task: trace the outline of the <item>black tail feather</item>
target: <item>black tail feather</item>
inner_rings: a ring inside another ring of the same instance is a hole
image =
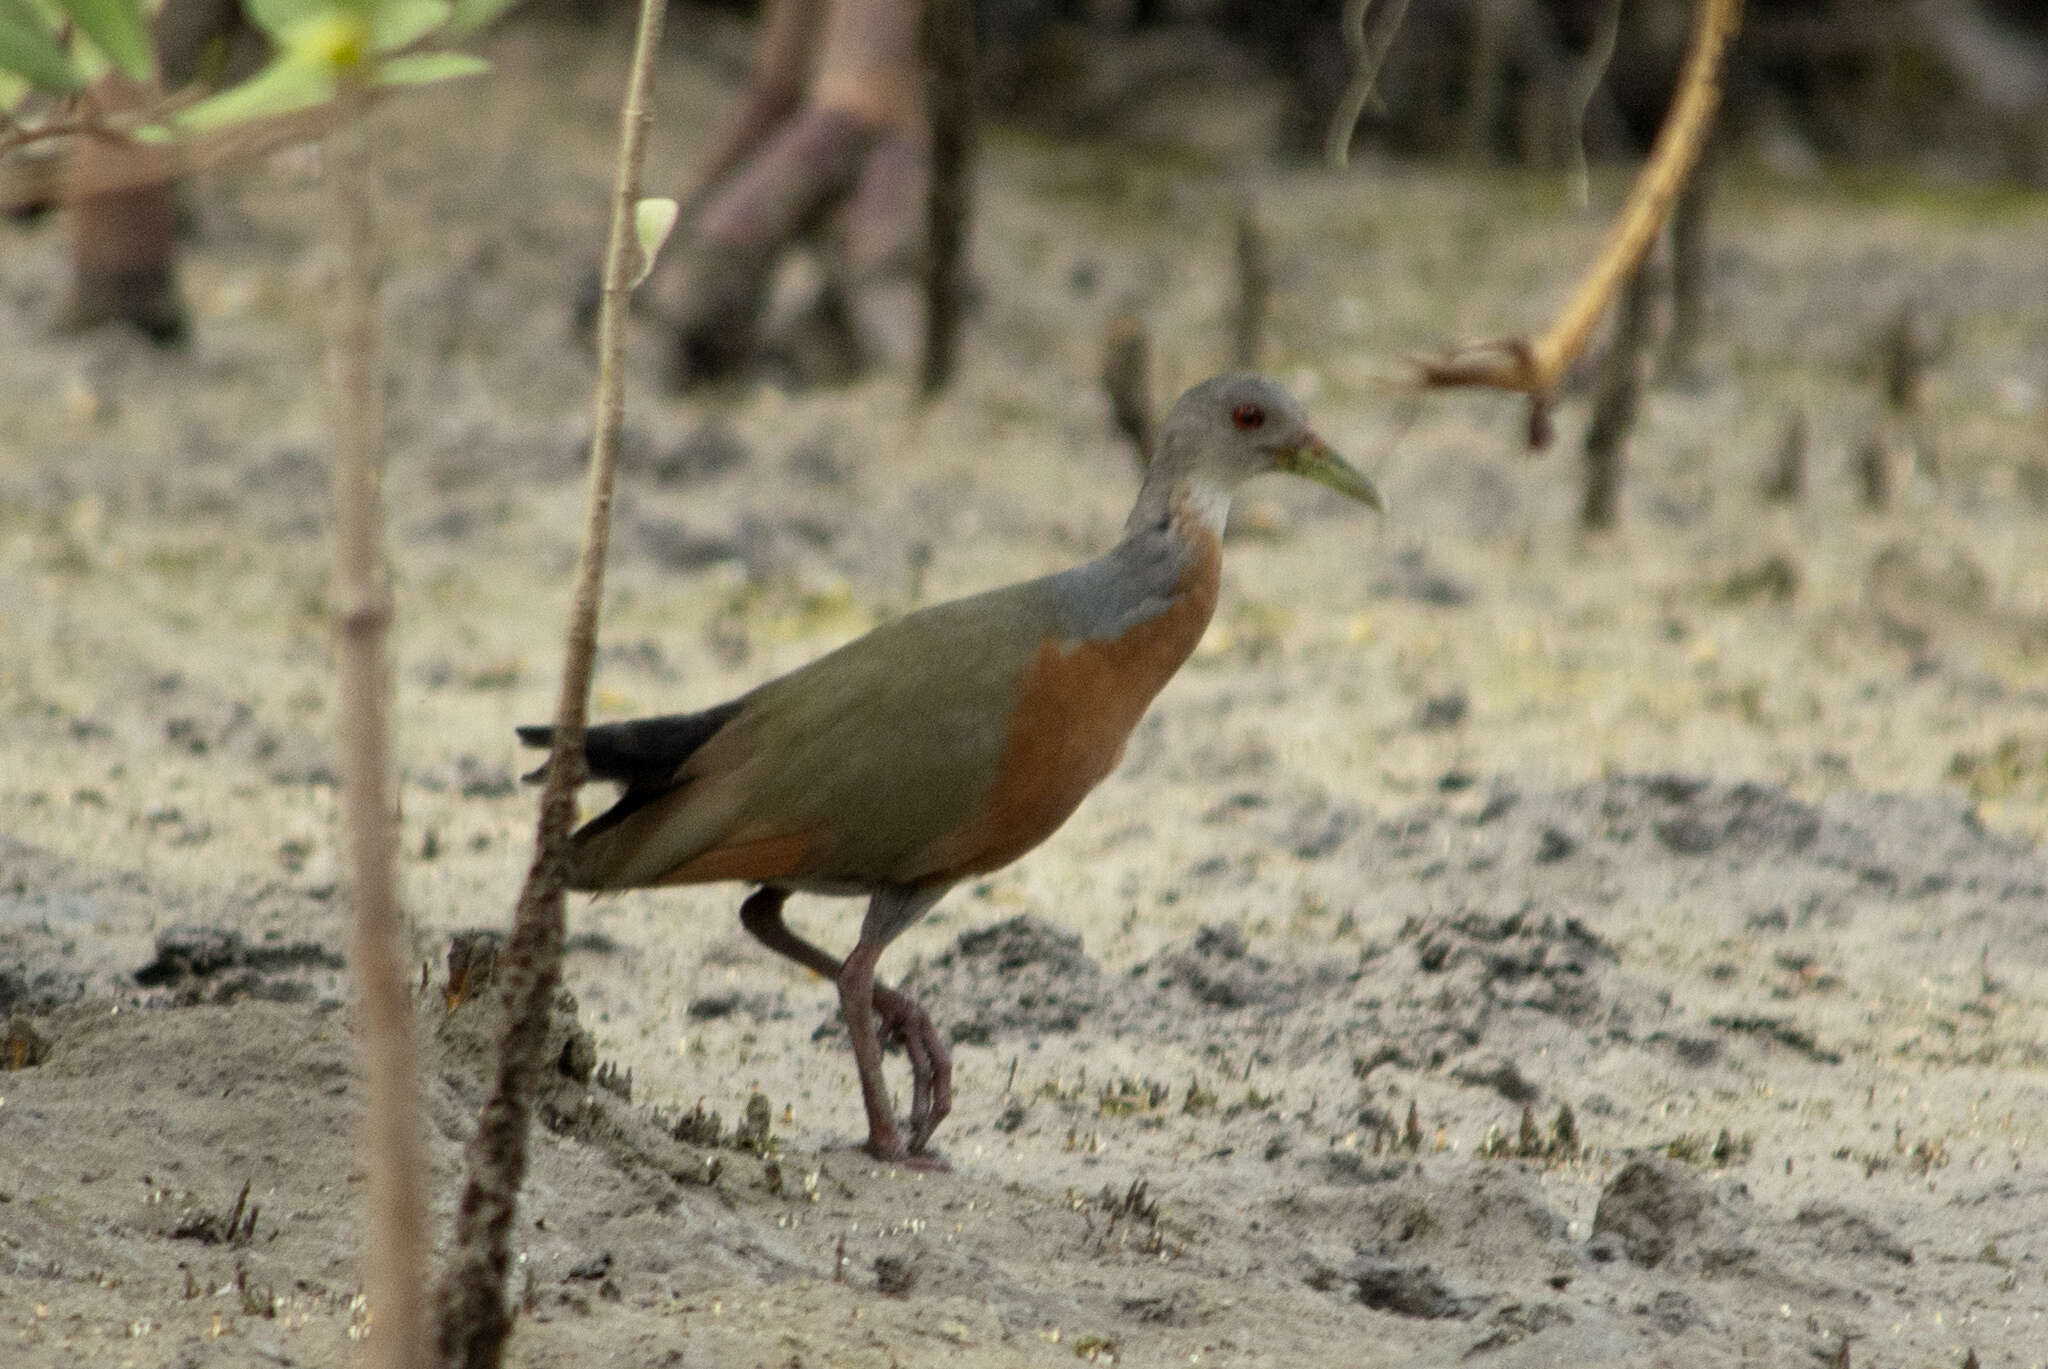
[[[586,732],[585,757],[590,778],[624,784],[631,790],[663,791],[670,785],[681,766],[740,710],[738,700],[702,712],[661,716],[593,726]],[[551,725],[527,725],[516,728],[520,741],[528,747],[545,748],[552,745],[554,729]],[[546,766],[524,777],[531,782],[544,778]]]

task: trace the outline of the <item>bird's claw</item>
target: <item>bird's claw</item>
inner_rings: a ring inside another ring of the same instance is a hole
[[[920,1155],[941,1122],[951,1110],[951,1062],[949,1050],[928,1013],[909,995],[877,986],[873,999],[884,1039],[902,1040],[913,1071],[913,1101],[908,1123],[907,1152]]]

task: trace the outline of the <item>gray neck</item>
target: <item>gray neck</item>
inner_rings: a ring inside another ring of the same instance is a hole
[[[1070,641],[1109,640],[1173,607],[1196,551],[1193,539],[1205,533],[1220,537],[1229,502],[1228,492],[1184,467],[1176,471],[1162,459],[1150,466],[1120,541],[1103,556],[1051,578],[1060,633]]]
[[[1124,527],[1127,541],[1147,528],[1168,526],[1178,518],[1190,518],[1218,537],[1222,536],[1231,498],[1231,490],[1204,471],[1197,468],[1170,431],[1163,435],[1156,456],[1148,467],[1132,511]],[[1183,535],[1192,535],[1197,529],[1190,527]]]

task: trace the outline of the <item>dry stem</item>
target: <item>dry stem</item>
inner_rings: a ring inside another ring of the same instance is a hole
[[[397,830],[391,777],[389,636],[392,610],[383,539],[381,422],[376,367],[375,247],[371,179],[372,130],[358,90],[347,123],[333,141],[337,208],[342,230],[342,259],[334,334],[336,457],[334,471],[335,557],[342,765],[354,931],[353,957],[368,1093],[369,1230],[364,1255],[364,1283],[376,1325],[370,1344],[373,1363],[397,1369],[418,1365],[424,1342],[425,1239],[419,1178],[423,1170],[413,1033],[396,873]]]
[[[458,1206],[454,1249],[439,1290],[437,1355],[448,1369],[489,1369],[499,1363],[510,1323],[505,1296],[510,1231],[526,1166],[534,1087],[542,1065],[548,1009],[561,972],[568,837],[575,813],[575,792],[585,773],[583,747],[624,396],[623,348],[629,283],[638,258],[632,219],[640,195],[654,56],[662,27],[665,0],[641,0],[621,127],[597,337],[599,367],[592,446],[586,481],[584,530],[577,564],[551,752],[541,799],[536,848],[501,961],[505,1015],[492,1090],[467,1151],[468,1178]]]
[[[1418,360],[1423,384],[1430,387],[1482,386],[1529,394],[1532,402],[1531,444],[1541,446],[1549,428],[1545,419],[1549,397],[1569,366],[1582,354],[1595,326],[1624,282],[1634,274],[1686,182],[1710,128],[1720,96],[1719,74],[1722,58],[1740,24],[1743,0],[1699,0],[1694,31],[1678,92],[1646,162],[1602,248],[1562,311],[1543,334],[1533,340],[1519,338],[1472,345],[1444,358]]]
[[[800,106],[824,21],[825,0],[768,0],[762,7],[761,33],[740,114],[718,142],[696,184],[682,206],[679,222],[693,228],[700,212],[734,169],[755,153]]]
[[[1612,61],[1618,38],[1623,0],[1605,0],[1592,43],[1575,74],[1569,100],[1570,130],[1568,140],[1568,152],[1571,159],[1570,179],[1572,200],[1576,207],[1584,208],[1590,199],[1590,180],[1584,141],[1584,126],[1586,113]]]
[[[973,88],[973,15],[968,0],[925,0],[921,39],[927,83],[927,107],[931,133],[931,155],[927,207],[927,267],[925,329],[919,388],[926,399],[945,387],[957,367],[976,134]]]
[[[1150,466],[1155,448],[1155,424],[1152,395],[1149,333],[1141,316],[1135,310],[1117,313],[1107,325],[1101,379],[1110,404],[1114,426],[1131,442],[1140,469]]]
[[[222,163],[258,157],[285,146],[326,136],[345,120],[339,100],[318,107],[240,124],[166,145],[139,144],[98,115],[57,125],[41,125],[0,142],[0,213],[25,205],[55,202],[170,181]],[[3,157],[16,148],[66,138],[89,138],[121,146],[129,155],[119,162],[107,161],[81,168],[69,151],[56,157]],[[140,122],[162,119],[186,100],[173,96]],[[376,90],[363,98],[368,108],[380,103],[392,92]]]
[[[1639,410],[1646,348],[1649,344],[1653,288],[1656,273],[1646,261],[1625,284],[1613,333],[1600,376],[1584,444],[1586,475],[1581,512],[1581,525],[1589,529],[1611,528],[1617,521],[1625,448]]]
[[[1233,362],[1239,369],[1256,370],[1260,358],[1271,290],[1271,263],[1254,198],[1248,196],[1239,203],[1235,229],[1236,306],[1233,316]]]
[[[1359,118],[1372,99],[1379,70],[1404,19],[1408,0],[1390,0],[1369,37],[1365,23],[1373,0],[1346,0],[1342,16],[1344,36],[1353,71],[1325,133],[1325,159],[1333,168],[1342,170],[1348,166],[1350,145]]]
[[[1716,144],[1710,128],[1706,145],[1673,210],[1671,225],[1671,326],[1664,342],[1663,369],[1666,375],[1683,381],[1691,378],[1700,337],[1704,329],[1708,267],[1707,220],[1716,177]]]

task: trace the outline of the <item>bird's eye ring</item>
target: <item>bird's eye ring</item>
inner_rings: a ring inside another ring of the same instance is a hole
[[[1264,424],[1267,415],[1262,407],[1253,403],[1241,403],[1234,408],[1231,415],[1233,424],[1240,430],[1255,430]]]

